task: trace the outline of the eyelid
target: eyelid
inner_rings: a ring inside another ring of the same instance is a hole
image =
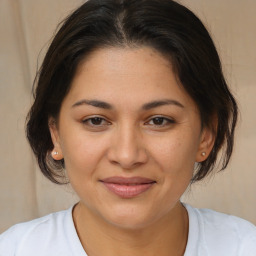
[[[104,117],[99,115],[95,115],[93,116],[89,116],[85,118],[83,118],[81,122],[83,123],[83,125],[93,128],[101,128],[112,124],[107,119],[107,118]],[[177,122],[172,118],[161,115],[153,115],[155,116],[151,116],[145,123],[147,125],[148,125],[159,128],[163,128],[171,125]],[[149,124],[149,122],[155,120],[153,119],[159,118],[163,119],[164,124]],[[101,119],[101,121],[105,124],[98,124],[100,125],[89,123],[89,121],[97,118]]]
[[[174,124],[175,122],[176,121],[172,118],[160,115],[157,115],[150,117],[146,123],[146,124],[153,120],[153,119],[157,118],[161,118],[165,120],[165,122],[166,120],[168,124],[167,125]],[[152,125],[155,126],[162,127],[167,126],[165,125]]]
[[[105,117],[98,115],[93,115],[95,116],[91,116],[84,118],[83,118],[81,122],[85,125],[87,125],[91,127],[100,127],[105,126],[110,124],[109,120],[108,122],[107,119]],[[108,124],[98,125],[88,124],[88,120],[89,121],[93,119],[94,119],[96,118],[103,119],[101,120],[105,122]]]

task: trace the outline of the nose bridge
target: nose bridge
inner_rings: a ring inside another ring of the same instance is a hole
[[[142,136],[139,129],[136,125],[131,122],[124,121],[119,125],[114,133],[114,137],[112,142],[110,152],[111,150],[111,155],[110,160],[122,166],[122,168],[129,169],[136,165],[141,164],[145,162],[147,158],[146,151],[144,147]]]

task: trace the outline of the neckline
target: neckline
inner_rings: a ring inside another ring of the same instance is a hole
[[[69,241],[70,247],[72,251],[72,255],[76,255],[87,256],[87,255],[83,247],[78,235],[73,218],[73,210],[77,203],[75,204],[67,210],[67,214],[66,216],[67,220],[66,223],[68,232],[66,232],[66,236],[68,237],[67,241]]]
[[[188,235],[187,243],[184,255],[185,256],[199,255],[197,250],[199,243],[200,224],[194,208],[191,206],[185,203],[182,203],[185,208],[186,208],[188,215],[189,222]]]
[[[187,210],[188,216],[189,225],[188,230],[188,235],[187,242],[184,254],[184,256],[189,256],[194,255],[190,253],[196,253],[196,249],[198,245],[199,231],[199,225],[197,217],[195,212],[194,211],[193,207],[185,203],[181,203],[185,208]],[[65,234],[69,237],[67,241],[70,241],[70,248],[72,248],[72,252],[76,255],[87,256],[87,255],[82,245],[76,230],[73,218],[73,210],[76,205],[75,203],[73,206],[68,209],[68,213],[67,217],[69,221],[66,222],[68,230],[70,231]]]

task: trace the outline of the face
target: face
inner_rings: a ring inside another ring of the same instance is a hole
[[[161,219],[172,212],[179,202],[180,197],[186,189],[192,178],[194,163],[205,160],[210,151],[214,138],[208,129],[202,129],[199,114],[196,105],[178,82],[169,61],[164,58],[157,52],[150,48],[145,47],[134,49],[106,48],[95,51],[81,64],[72,83],[71,89],[62,104],[57,126],[52,125],[50,129],[54,145],[59,154],[53,156],[56,160],[64,158],[66,170],[71,184],[81,200],[80,204],[91,213],[112,224],[120,226],[142,227]],[[207,152],[204,157],[201,152]]]

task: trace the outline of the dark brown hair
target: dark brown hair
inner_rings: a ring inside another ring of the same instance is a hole
[[[64,98],[68,92],[78,66],[87,55],[96,49],[109,46],[132,47],[150,46],[169,59],[181,84],[197,105],[200,112],[202,125],[211,127],[215,132],[216,138],[214,146],[208,158],[197,165],[192,181],[202,180],[214,168],[219,152],[223,149],[219,167],[221,171],[228,165],[233,148],[234,133],[237,117],[237,105],[229,90],[223,75],[220,60],[212,39],[203,24],[190,10],[174,1],[170,0],[89,0],[76,10],[65,20],[51,43],[35,81],[34,88],[34,95],[35,99],[27,118],[27,137],[36,156],[41,170],[45,176],[55,183],[61,183],[62,174],[61,170],[64,166],[65,160],[54,161],[49,154],[54,147],[49,133],[48,122],[49,117],[57,118]],[[217,118],[218,124],[217,128],[212,126],[213,117]]]

